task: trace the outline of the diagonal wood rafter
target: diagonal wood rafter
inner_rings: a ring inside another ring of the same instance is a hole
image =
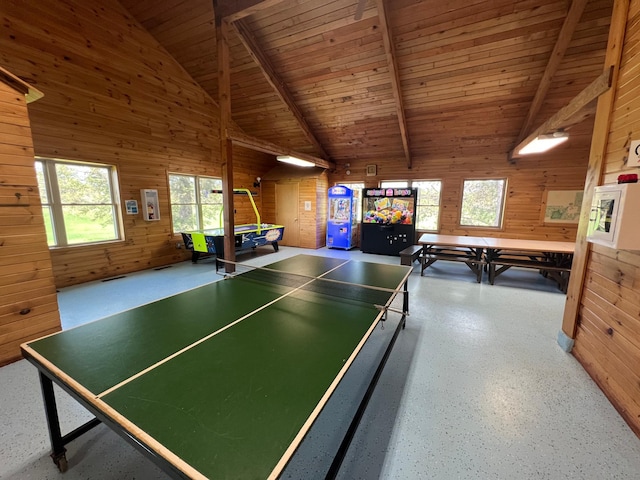
[[[540,109],[551,85],[551,81],[564,57],[588,0],[573,0],[570,7],[551,54],[526,118],[519,135],[516,143],[520,143],[529,133],[534,120]]]
[[[281,3],[284,0],[226,0],[217,2],[216,9],[216,14],[225,19],[231,23],[251,15],[262,10]]]
[[[264,76],[282,101],[292,113],[306,137],[320,153],[321,158],[328,159],[329,157],[322,145],[318,140],[306,120],[304,116],[295,102],[291,93],[273,67],[271,63],[260,47],[255,37],[244,21],[238,19],[233,25],[241,41],[262,72]]]
[[[387,60],[388,67],[390,72],[392,87],[403,147],[407,168],[412,169],[412,161],[406,120],[397,65],[394,45],[392,39],[392,34],[390,29],[386,7],[384,0],[377,0],[378,15],[380,21]]]
[[[554,115],[518,144],[514,150],[510,152],[509,159],[519,158],[518,152],[538,135],[549,133],[576,123],[584,119],[586,115],[593,113],[593,103],[605,92],[610,89],[612,80],[613,69],[611,68],[605,71],[580,93],[567,105],[561,109]]]

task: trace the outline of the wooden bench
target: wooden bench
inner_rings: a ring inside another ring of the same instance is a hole
[[[461,247],[431,246],[425,246],[423,250],[422,272],[421,275],[423,275],[424,270],[439,260],[459,262],[465,263],[472,271],[476,276],[476,282],[481,283],[483,268],[485,262],[482,258],[482,250],[478,249]]]
[[[488,262],[489,283],[493,285],[497,276],[511,267],[518,267],[536,269],[540,271],[545,277],[549,276],[558,283],[560,290],[566,293],[568,285],[569,277],[571,270],[571,265],[559,265],[549,261],[536,260],[532,258],[527,259],[523,258],[505,257],[498,257]]]
[[[413,245],[406,248],[399,252],[401,259],[401,265],[412,266],[415,261],[419,259],[421,266],[423,263],[422,256],[422,252],[423,248],[422,245]]]

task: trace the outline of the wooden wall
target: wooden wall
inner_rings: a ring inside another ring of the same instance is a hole
[[[414,167],[410,170],[384,159],[377,163],[377,177],[365,176],[365,164],[354,160],[350,166],[351,174],[347,176],[343,168],[330,175],[330,183],[364,181],[368,187],[377,186],[379,181],[388,180],[442,180],[440,233],[447,234],[489,236],[549,240],[575,241],[577,225],[543,224],[545,190],[581,190],[584,186],[590,143],[583,141],[585,135],[589,135],[593,126],[593,121],[587,121],[577,127],[564,148],[559,147],[546,154],[519,159],[511,165],[505,155],[475,155],[434,158],[426,156],[415,158]],[[459,226],[463,180],[480,178],[506,178],[508,188],[504,216],[504,225],[502,229],[463,227]]]
[[[0,81],[0,272],[0,366],[20,358],[20,343],[60,330],[60,319],[50,254],[47,242],[35,170],[33,166],[33,147],[25,95]]]
[[[106,163],[117,166],[121,200],[140,199],[140,188],[157,189],[159,193],[161,221],[143,222],[141,214],[133,216],[124,214],[124,241],[95,245],[51,249],[56,286],[61,287],[168,264],[190,258],[187,251],[175,249],[180,237],[172,234],[167,176],[168,172],[220,176],[217,105],[208,95],[132,16],[115,0],[69,0],[50,2],[8,0],[2,2],[3,33],[0,37],[0,63],[41,90],[46,95],[30,109],[35,154],[39,156]],[[272,167],[273,157],[235,147],[235,187],[252,186],[256,176],[261,176]],[[254,221],[247,204],[238,199],[236,223]]]
[[[640,435],[640,251],[621,251],[594,244],[587,265],[586,278],[583,287],[578,326],[573,353],[624,417],[636,434]],[[604,165],[604,178],[602,183],[615,183],[619,173],[640,173],[637,168],[630,168],[625,165],[630,141],[640,139],[640,0],[631,0],[626,30],[619,80],[616,86],[615,102],[609,130],[609,136]]]
[[[316,249],[325,246],[326,240],[327,204],[328,176],[326,172],[318,172],[306,177],[300,171],[292,175],[276,168],[276,172],[267,174],[268,178],[263,182],[263,202],[264,214],[269,218],[275,218],[277,209],[275,198],[275,185],[279,182],[296,182],[299,186],[298,206],[300,235],[298,247]],[[311,202],[311,211],[305,211],[305,202]]]

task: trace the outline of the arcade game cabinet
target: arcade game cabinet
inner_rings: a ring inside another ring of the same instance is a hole
[[[354,191],[344,186],[335,186],[328,189],[328,218],[326,244],[328,248],[333,248],[350,249],[356,246],[357,238],[356,207]]]
[[[406,188],[378,188],[363,190],[363,218],[361,228],[361,250],[366,253],[393,255],[398,255],[401,250],[415,243],[415,228],[414,215],[417,196],[417,190]]]

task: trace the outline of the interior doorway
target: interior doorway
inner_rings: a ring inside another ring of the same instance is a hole
[[[299,183],[276,183],[275,187],[276,215],[276,223],[285,227],[283,239],[278,244],[289,246],[299,246],[300,227],[299,224]]]

